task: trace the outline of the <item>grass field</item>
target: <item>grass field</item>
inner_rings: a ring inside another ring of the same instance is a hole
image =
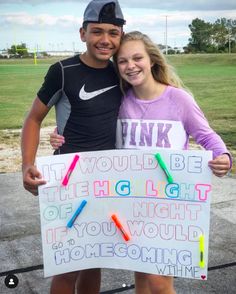
[[[168,60],[175,68],[187,87],[191,90],[210,123],[217,133],[222,136],[228,147],[235,153],[236,147],[236,54],[211,54],[207,55],[203,54],[199,55],[176,55],[168,56]],[[35,96],[37,91],[43,82],[43,78],[49,66],[57,60],[55,59],[42,59],[38,60],[38,65],[34,65],[32,60],[11,60],[0,60],[0,130],[7,129],[21,128],[24,118],[28,111]],[[52,110],[44,122],[44,126],[54,124],[54,113]]]
[[[43,81],[44,76],[48,69],[49,65],[55,61],[54,59],[46,60],[40,60],[36,66],[33,64],[33,60],[13,60],[0,60],[0,129],[6,129],[21,128],[24,118],[27,113],[36,94]],[[54,114],[52,110],[50,114],[46,119],[45,125],[48,125],[54,123]],[[45,63],[43,62],[48,61]]]

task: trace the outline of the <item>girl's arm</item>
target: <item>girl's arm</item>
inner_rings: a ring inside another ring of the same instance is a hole
[[[197,144],[199,144],[207,150],[211,150],[213,153],[213,160],[209,161],[209,166],[212,170],[215,175],[221,177],[225,175],[231,169],[232,165],[232,157],[225,144],[221,137],[210,127],[208,122],[202,111],[194,99],[194,98],[188,95],[183,98],[183,103],[185,103],[184,119],[184,123],[187,133],[193,137]]]
[[[65,139],[64,136],[58,134],[57,130],[57,126],[54,130],[54,132],[50,134],[50,143],[54,150],[56,150],[60,147],[65,143]]]
[[[222,177],[227,174],[227,173],[231,168],[231,162],[230,158],[228,154],[223,154],[216,157],[216,158],[210,161],[209,162],[209,166],[212,170],[212,171],[216,176],[221,177]]]

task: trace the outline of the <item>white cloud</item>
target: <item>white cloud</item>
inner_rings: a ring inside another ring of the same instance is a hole
[[[70,15],[55,16],[48,14],[43,14],[33,15],[26,12],[16,12],[18,13],[4,14],[0,14],[1,22],[2,25],[6,24],[9,25],[19,26],[30,27],[35,26],[35,30],[38,27],[47,26],[68,27],[72,27],[77,24],[80,25],[81,21],[82,20],[75,17],[76,16]]]
[[[75,1],[57,0],[53,1],[35,0],[10,0],[6,1],[0,0],[0,31],[1,35],[0,44],[0,49],[6,46],[5,43],[11,43],[13,38],[21,40],[27,43],[35,43],[39,41],[35,38],[40,34],[44,35],[45,43],[68,42],[70,45],[75,42],[82,44],[79,39],[78,31],[82,21],[83,12],[89,0]],[[190,1],[182,0],[171,0],[165,1],[161,0],[119,0],[127,23],[124,31],[139,30],[151,36],[156,42],[163,43],[164,39],[166,15],[168,23],[168,41],[171,46],[176,44],[181,45],[186,45],[190,36],[189,26],[194,18],[199,18],[212,23],[219,18],[223,17],[236,20],[236,1],[228,0],[224,1],[214,0],[194,0]],[[16,35],[15,31],[19,32]]]
[[[234,0],[224,0],[226,1],[218,0],[188,0],[190,1],[182,0],[170,0],[166,1],[160,0],[148,0],[144,1],[130,0],[121,0],[119,1],[122,7],[145,8],[153,9],[166,10],[173,11],[171,10],[188,11],[201,10],[205,11],[206,10],[229,10],[236,9],[236,1]]]
[[[1,23],[4,24],[9,24],[11,25],[12,23],[20,25],[34,25],[35,22],[33,18],[28,14],[24,12],[17,12],[19,13],[5,14],[0,15],[1,19]]]
[[[35,16],[30,16],[33,20],[34,18],[35,23],[33,24],[37,25],[36,24],[40,26],[44,25],[48,26],[52,26],[57,25],[58,21],[58,17],[53,16],[48,14],[40,14]]]
[[[231,10],[236,9],[236,0],[193,0],[189,1],[183,0],[170,0],[166,1],[160,0],[147,0],[143,1],[133,0],[119,0],[120,4],[122,8],[128,7],[135,8],[145,8],[165,10],[179,10],[183,11],[196,10]],[[36,5],[55,3],[62,3],[66,5],[70,3],[78,3],[78,0],[36,0],[7,0],[7,4],[26,4],[35,6]],[[80,0],[79,2],[85,5],[90,2],[87,0]],[[6,0],[0,0],[0,4],[6,4]]]

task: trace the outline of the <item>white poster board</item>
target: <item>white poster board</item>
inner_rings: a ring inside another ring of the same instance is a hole
[[[154,156],[157,151],[148,150],[111,150],[109,151],[87,152],[78,153],[79,158],[66,186],[61,185],[63,180],[73,159],[76,154],[69,154],[37,158],[37,166],[48,183],[40,187],[39,193],[44,269],[45,277],[78,270],[92,268],[115,268],[164,275],[207,280],[207,271],[211,186],[211,171],[207,163],[212,157],[211,151],[190,151],[158,150],[170,173],[175,183],[168,183],[167,178]],[[124,229],[130,236],[130,241],[125,241],[121,232],[116,226],[111,218],[112,213],[117,215]],[[88,201],[71,228],[66,227],[68,222],[83,200]],[[200,249],[199,241],[204,236],[204,250]],[[199,267],[200,260],[206,264]]]

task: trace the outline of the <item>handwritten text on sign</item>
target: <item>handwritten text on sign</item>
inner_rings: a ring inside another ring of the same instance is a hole
[[[47,180],[47,184],[40,187],[39,192],[42,238],[45,276],[50,276],[62,273],[89,268],[103,267],[125,269],[163,275],[168,275],[188,278],[207,279],[208,242],[211,189],[211,172],[208,166],[208,162],[213,155],[208,151],[186,151],[158,150],[174,180],[174,183],[168,183],[165,174],[153,155],[158,151],[124,150],[112,150],[110,151],[86,152],[79,153],[80,158],[71,174],[67,185],[63,187],[61,183],[75,154],[69,154],[37,158],[37,165],[43,176]],[[112,213],[117,216],[130,236],[130,240],[126,242],[111,219]],[[80,204],[85,199],[87,204],[70,229],[65,227]],[[199,239],[200,235],[204,235],[205,249],[203,258],[205,263],[204,269],[200,265]]]

